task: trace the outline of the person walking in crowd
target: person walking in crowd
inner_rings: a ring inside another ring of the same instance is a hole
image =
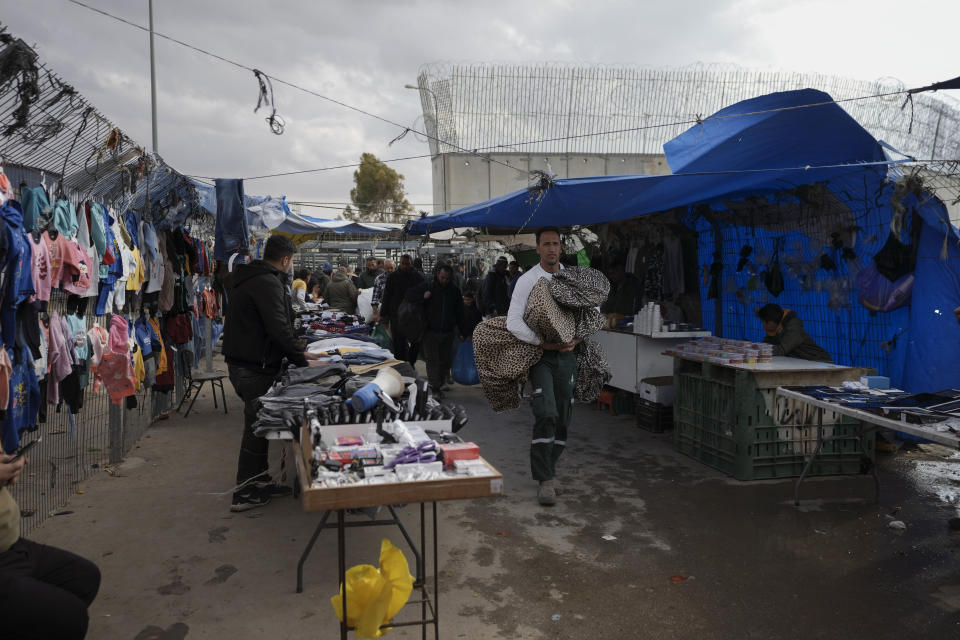
[[[317,295],[314,300],[326,299],[326,290],[331,281],[331,277],[333,269],[331,264],[325,261],[321,265],[320,272],[316,274],[317,282]]]
[[[412,264],[414,270],[418,272],[422,277],[426,276],[423,266],[423,262],[422,258],[418,256],[418,257],[414,259]]]
[[[453,282],[453,270],[448,263],[440,263],[436,269],[434,278],[411,289],[406,296],[408,300],[422,304],[424,309],[425,331],[422,342],[423,355],[426,362],[428,380],[436,396],[442,398],[443,391],[448,390],[445,383],[452,365],[454,338],[458,335],[463,339],[465,332],[462,294]]]
[[[481,308],[484,314],[489,317],[507,315],[510,305],[509,282],[507,274],[508,260],[502,256],[496,261],[494,270],[487,274],[481,289]]]
[[[421,284],[424,279],[423,275],[414,269],[412,257],[408,254],[401,255],[399,268],[386,279],[384,290],[379,309],[380,318],[388,323],[394,347],[394,354],[397,359],[408,362],[412,365],[417,361],[419,336],[405,336],[398,321],[400,306],[409,290]]]
[[[0,616],[3,638],[32,639],[82,640],[86,636],[89,620],[88,608],[98,593],[101,577],[98,567],[90,561],[65,550],[33,542],[21,536],[21,511],[8,488],[18,482],[28,461],[25,457],[16,457],[0,451]]]
[[[228,367],[229,377],[237,394],[244,403],[244,426],[238,462],[236,482],[231,511],[244,511],[267,504],[272,496],[289,494],[290,490],[273,482],[268,472],[268,440],[254,435],[253,429],[259,406],[258,399],[268,391],[287,362],[301,367],[314,357],[305,353],[304,344],[295,337],[294,320],[287,281],[296,247],[288,237],[273,234],[266,243],[262,258],[236,268],[229,297],[231,301],[224,324],[223,351]]]
[[[358,287],[360,289],[365,289],[372,288],[374,285],[377,277],[384,272],[378,267],[378,265],[376,258],[371,256],[366,259],[366,269],[360,274]]]
[[[536,232],[537,252],[540,257],[539,264],[527,270],[518,281],[509,307],[507,328],[518,340],[543,347],[543,357],[530,369],[529,378],[533,391],[532,403],[535,420],[530,452],[532,477],[538,482],[538,500],[541,505],[549,506],[556,504],[555,476],[557,463],[565,448],[572,411],[572,402],[577,370],[577,357],[573,349],[582,341],[577,339],[569,343],[555,343],[543,342],[524,320],[531,291],[541,278],[551,279],[563,266],[559,262],[563,244],[557,227],[544,227]]]
[[[347,314],[352,315],[356,313],[359,291],[350,279],[346,270],[342,267],[333,274],[330,284],[327,287],[326,300],[330,307],[341,311]]]
[[[463,337],[465,341],[472,340],[473,332],[476,327],[484,319],[477,303],[476,294],[474,290],[468,288],[463,293],[463,314],[464,318],[463,333]]]
[[[792,310],[785,310],[778,305],[772,303],[764,306],[757,313],[757,317],[762,321],[766,336],[762,342],[774,345],[773,353],[777,356],[783,356],[808,360],[832,363],[833,359],[828,352],[817,344],[805,330],[801,319]]]
[[[387,278],[395,271],[395,264],[393,260],[388,259],[383,262],[383,271],[377,277],[374,283],[371,301],[371,306],[373,310],[374,322],[381,322],[379,310],[382,300]]]
[[[518,261],[514,260],[508,264],[508,278],[509,280],[508,295],[512,297],[515,287],[517,281],[522,274]]]
[[[342,270],[347,276],[350,281],[355,287],[359,288],[359,279],[355,271],[353,266],[348,264],[343,266],[339,267],[339,270]]]

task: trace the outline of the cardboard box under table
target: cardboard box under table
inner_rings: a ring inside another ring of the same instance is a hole
[[[338,585],[344,584],[346,570],[345,553],[345,529],[352,527],[383,526],[392,525],[397,526],[415,557],[414,593],[421,599],[407,604],[421,604],[420,620],[392,622],[388,627],[421,626],[426,634],[426,625],[434,625],[435,637],[439,638],[438,569],[438,534],[437,501],[500,496],[503,490],[503,476],[491,465],[481,458],[490,475],[448,475],[441,479],[325,488],[312,488],[310,459],[313,450],[308,426],[302,426],[300,441],[293,443],[300,496],[305,511],[322,512],[320,521],[299,561],[297,571],[297,592],[302,593],[303,567],[320,533],[331,514],[336,514],[338,542]],[[420,504],[420,538],[418,546],[398,516],[394,504]],[[426,548],[426,505],[432,503],[432,549],[434,573],[432,592],[428,591],[425,578],[427,568],[423,552]],[[373,425],[368,424],[321,426],[325,441],[335,442],[339,436],[361,436],[369,431]],[[385,506],[392,517],[386,519],[364,519],[347,522],[346,510]],[[451,431],[452,420],[413,423],[426,430]],[[352,628],[346,625],[347,595],[343,597],[344,621],[340,623],[341,638],[345,639]]]

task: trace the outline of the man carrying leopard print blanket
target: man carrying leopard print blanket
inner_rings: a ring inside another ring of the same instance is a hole
[[[529,370],[529,379],[533,388],[532,401],[535,420],[531,445],[531,469],[533,477],[539,483],[538,500],[541,505],[549,506],[556,504],[556,490],[554,481],[556,464],[564,449],[571,417],[577,374],[577,356],[575,349],[584,339],[571,332],[550,333],[550,337],[541,338],[542,326],[540,334],[528,323],[538,316],[558,314],[538,313],[539,308],[528,308],[528,302],[535,307],[547,302],[537,286],[541,279],[551,280],[562,268],[560,261],[562,245],[559,229],[555,227],[545,227],[536,232],[537,246],[540,263],[523,274],[516,283],[505,326],[518,340],[542,349],[541,357]],[[530,296],[536,287],[539,295]]]

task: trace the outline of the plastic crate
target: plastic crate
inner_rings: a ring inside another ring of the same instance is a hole
[[[619,390],[614,392],[612,402],[612,413],[615,415],[633,415],[635,410],[635,394],[625,391]]]
[[[652,402],[641,397],[637,397],[635,406],[636,424],[637,427],[656,433],[661,433],[673,428],[673,412],[672,407]]]
[[[677,450],[740,480],[782,478],[800,476],[809,455],[816,449],[818,410],[800,402],[776,397],[776,388],[780,383],[775,376],[756,376],[751,372],[678,359],[675,363],[675,394],[673,411],[674,441]],[[825,440],[820,454],[810,470],[810,475],[837,475],[861,473],[874,457],[875,437],[872,432],[862,436],[861,424],[839,414],[824,411],[822,423]]]

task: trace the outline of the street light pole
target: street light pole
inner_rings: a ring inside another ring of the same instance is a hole
[[[441,149],[441,142],[438,135],[438,100],[434,91],[427,87],[417,85],[405,84],[404,88],[408,89],[428,92],[432,97],[433,104],[434,138],[433,142],[436,144],[437,154],[441,161],[442,177],[442,212],[448,211],[447,200],[447,160],[444,156]]]
[[[150,44],[150,61],[151,83],[152,134],[152,151],[157,154],[158,151],[157,114],[156,80],[155,67],[154,40],[153,1],[154,0],[148,0]]]

